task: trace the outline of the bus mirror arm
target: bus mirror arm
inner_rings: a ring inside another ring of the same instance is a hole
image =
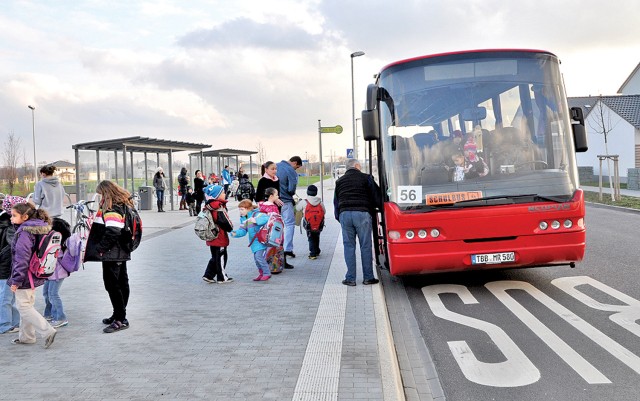
[[[573,120],[572,127],[575,149],[576,152],[585,152],[588,150],[588,146],[586,130],[584,123],[584,118],[582,110],[580,107],[573,107],[570,109],[571,115],[571,119]]]

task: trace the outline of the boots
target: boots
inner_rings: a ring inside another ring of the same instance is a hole
[[[288,263],[287,260],[287,256],[285,252],[284,259],[284,268],[287,269],[293,269],[294,267],[294,266]]]
[[[158,212],[164,212],[163,207],[163,202],[161,201],[157,201]]]
[[[180,203],[179,210],[185,210],[187,209],[186,202],[185,200],[181,200]]]

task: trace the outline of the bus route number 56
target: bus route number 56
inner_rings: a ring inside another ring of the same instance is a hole
[[[398,203],[422,203],[422,186],[398,186]]]

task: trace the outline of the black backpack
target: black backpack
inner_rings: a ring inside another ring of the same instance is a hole
[[[121,237],[120,244],[125,251],[132,252],[136,250],[140,243],[142,238],[142,221],[138,212],[135,208],[125,205],[124,208],[125,212],[124,219],[124,226],[121,232]]]
[[[255,193],[252,183],[247,180],[240,183],[237,193],[237,200],[242,201],[240,200],[247,199],[253,199]]]

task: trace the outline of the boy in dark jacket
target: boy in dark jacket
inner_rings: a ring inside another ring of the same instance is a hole
[[[196,197],[193,190],[191,186],[187,186],[187,192],[185,197],[185,201],[186,201],[190,216],[194,216],[196,215],[196,211],[195,207],[196,203]]]

